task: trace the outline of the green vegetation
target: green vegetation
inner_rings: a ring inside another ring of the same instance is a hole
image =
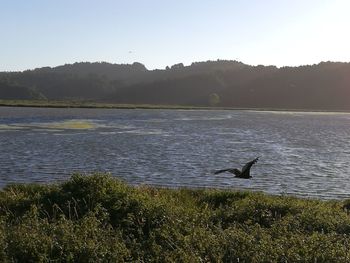
[[[220,102],[220,96],[218,94],[214,93],[213,93],[209,95],[209,105],[214,106],[218,105]]]
[[[200,110],[201,109],[212,109],[212,107],[197,107],[193,106],[173,105],[162,105],[140,104],[128,104],[106,103],[102,103],[87,101],[78,101],[80,100],[74,101],[68,100],[64,101],[42,100],[4,100],[0,99],[0,106],[23,107],[33,107],[56,108],[95,108],[114,109],[112,108],[119,109],[196,109]],[[234,109],[232,108],[214,108],[217,109]]]
[[[41,100],[0,100],[0,107],[27,107],[50,108],[84,108],[107,109],[156,109],[183,110],[238,110],[269,111],[310,112],[340,112],[346,113],[350,111],[344,110],[335,110],[333,111],[319,110],[295,109],[275,108],[277,109],[269,108],[246,108],[220,107],[216,106],[206,107],[193,106],[177,105],[168,105],[146,104],[127,104],[107,103],[103,103],[84,101],[63,101]]]
[[[7,262],[199,262],[350,262],[350,217],[348,213],[349,201],[329,201],[307,200],[282,196],[270,196],[260,193],[214,190],[166,189],[143,186],[132,187],[108,175],[98,174],[90,176],[74,175],[70,180],[58,185],[41,185],[33,184],[8,186],[0,192],[0,262]]]

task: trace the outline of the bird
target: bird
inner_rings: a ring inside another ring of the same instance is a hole
[[[238,170],[240,169],[232,168],[224,169],[215,171],[214,174],[216,175],[225,172],[229,172],[235,175],[235,177],[245,179],[249,179],[253,177],[250,174],[250,170],[253,165],[258,161],[259,157],[258,157],[253,160],[248,162],[242,167],[242,171]]]

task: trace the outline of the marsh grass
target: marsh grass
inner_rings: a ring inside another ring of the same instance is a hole
[[[176,105],[171,105],[149,104],[123,104],[109,103],[88,101],[74,100],[59,101],[51,100],[4,100],[0,99],[0,106],[13,107],[33,107],[56,108],[85,108],[118,109],[199,109],[197,110],[204,109],[204,110],[211,109],[216,109],[216,107],[200,107],[196,106]],[[237,109],[233,108],[228,107],[223,109]]]
[[[0,262],[7,262],[244,262],[350,262],[349,250],[350,232],[349,201],[328,201],[310,200],[281,196],[271,196],[260,193],[217,190],[163,189],[144,186],[132,187],[106,174],[96,174],[91,176],[75,175],[68,181],[61,184],[45,185],[30,184],[8,186],[0,192]]]

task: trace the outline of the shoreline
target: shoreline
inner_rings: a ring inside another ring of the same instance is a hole
[[[0,100],[0,107],[22,107],[45,108],[71,108],[94,109],[135,109],[158,110],[203,110],[218,111],[222,110],[241,111],[248,111],[271,112],[290,112],[313,113],[342,113],[346,114],[350,113],[350,110],[340,110],[312,109],[294,109],[272,108],[260,108],[238,107],[221,107],[199,106],[172,105],[150,104],[129,104],[107,103],[92,102],[76,101],[47,101],[25,100]]]

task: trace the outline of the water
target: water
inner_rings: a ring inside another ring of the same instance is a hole
[[[74,172],[90,173],[97,171],[108,172],[133,184],[145,184],[172,187],[212,187],[256,190],[274,194],[290,194],[298,196],[327,199],[335,199],[350,198],[350,114],[334,113],[268,112],[248,111],[200,111],[166,110],[70,109],[21,108],[0,107],[0,187],[15,182],[48,182],[65,180]],[[261,156],[260,160],[252,169],[253,180],[235,179],[229,174],[213,175],[213,170],[233,167],[238,168],[257,156]]]

